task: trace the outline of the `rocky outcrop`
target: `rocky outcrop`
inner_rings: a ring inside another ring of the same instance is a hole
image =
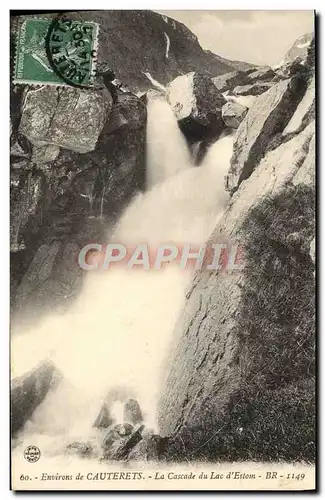
[[[28,91],[25,98],[19,130],[35,146],[45,146],[49,145],[66,148],[81,153],[85,153],[94,150],[99,136],[112,106],[112,98],[107,89],[97,91],[78,89],[69,87],[57,88],[49,86],[45,86],[39,89]]]
[[[248,110],[248,108],[238,103],[231,102],[227,102],[222,108],[222,118],[226,126],[232,128],[238,128],[240,124],[246,115]]]
[[[117,99],[108,115],[103,106],[98,112],[90,114],[83,105],[83,128],[88,131],[86,142],[78,131],[81,124],[73,120],[71,107],[66,107],[66,115],[60,114],[54,104],[54,94],[58,91],[50,87],[49,100],[45,99],[49,88],[29,91],[22,111],[23,121],[13,128],[11,159],[11,251],[17,255],[12,261],[12,305],[15,310],[33,310],[36,317],[41,311],[44,315],[49,308],[66,308],[78,293],[82,282],[82,273],[75,260],[78,252],[88,241],[105,237],[102,233],[108,229],[135,191],[143,187],[145,179],[145,167],[144,163],[146,124],[146,106],[134,94],[118,92]],[[107,90],[82,91],[71,89],[63,89],[74,97],[76,106],[84,98],[92,108],[92,103],[100,103],[101,96],[109,95]],[[27,128],[30,133],[29,139],[53,140],[54,134],[60,147],[52,145],[32,145],[21,132],[27,133]],[[52,116],[51,135],[47,132],[44,123],[35,119],[42,108],[46,108],[45,118]],[[66,132],[63,123],[58,123],[69,118],[71,122]],[[95,148],[83,155],[74,150]],[[62,104],[58,96],[57,104],[62,112]],[[43,268],[43,260],[47,260],[46,273]],[[31,123],[26,119],[33,116]],[[102,123],[105,114],[106,122]]]
[[[251,68],[244,71],[234,71],[212,78],[214,84],[220,92],[224,92],[228,91],[237,95],[258,95],[264,92],[277,82],[275,82],[277,75],[271,68],[267,67],[265,68]],[[279,75],[277,79],[281,79]]]
[[[231,61],[217,56],[209,51],[204,51],[201,47],[196,36],[183,24],[168,17],[149,10],[100,10],[102,11],[72,12],[65,12],[69,19],[92,21],[98,23],[100,27],[98,43],[98,68],[103,64],[108,65],[122,83],[134,92],[145,91],[153,87],[148,75],[163,85],[166,85],[180,74],[185,74],[192,71],[197,71],[208,76],[216,76],[234,70],[241,62],[235,61],[233,66]],[[13,19],[11,31],[15,32],[18,19]],[[43,18],[51,18],[57,14],[44,13]]]
[[[104,446],[106,450],[103,456],[103,460],[126,460],[130,452],[142,439],[142,432],[145,426],[136,426],[134,429],[131,425],[123,424],[125,425],[115,426],[115,429],[109,430],[108,434],[113,431],[115,432],[115,436],[107,436],[104,442]]]
[[[143,422],[143,418],[140,406],[138,402],[134,399],[130,399],[125,403],[124,410],[124,420],[134,425],[135,425],[139,424]]]
[[[302,457],[314,457],[313,432],[312,356],[313,296],[312,266],[308,256],[310,248],[303,243],[312,239],[314,230],[313,189],[304,184],[294,185],[307,158],[313,139],[315,124],[311,124],[287,142],[266,154],[233,196],[230,205],[211,237],[212,242],[229,241],[243,245],[245,268],[243,272],[197,272],[187,296],[186,305],[177,323],[165,387],[160,403],[160,428],[162,435],[170,436],[168,456],[181,460],[185,456],[193,461],[201,456],[213,460],[294,460],[295,454],[293,443],[300,439]],[[302,435],[286,438],[293,430],[291,424],[279,423],[275,417],[285,411],[298,412],[301,420]],[[308,354],[309,369],[291,342],[293,331],[299,332]],[[303,315],[296,315],[299,299],[298,287],[294,293],[287,291],[293,284],[305,290],[304,306],[309,310],[308,319]],[[288,364],[283,352],[288,341],[294,365]],[[295,230],[301,236],[293,243],[286,237]],[[301,416],[301,404],[306,406],[306,418]],[[303,374],[307,377],[302,386],[297,381]],[[289,324],[284,327],[282,314],[287,316]],[[265,435],[274,436],[270,442],[265,440]],[[276,275],[279,282],[273,283]],[[297,278],[300,272],[304,278]]]
[[[204,51],[215,59],[220,63],[225,64],[231,64],[232,68],[238,71],[244,71],[247,73],[256,70],[256,65],[248,62],[242,61],[231,60],[224,58],[219,55],[215,54],[208,50]]]
[[[268,82],[272,81],[275,76],[275,74],[274,70],[269,67],[264,67],[266,68],[259,68],[255,71],[250,72],[247,76],[247,79],[249,83],[253,83],[260,82],[268,81]]]
[[[314,263],[315,263],[316,247],[316,243],[315,238],[311,241],[310,246],[310,256],[313,262]]]
[[[193,72],[186,75],[179,76],[168,85],[167,90],[167,96],[177,118],[180,127],[189,142],[194,142],[201,139],[211,137],[217,138],[223,127],[223,123],[221,115],[221,108],[226,103],[225,99],[212,82],[211,78]]]
[[[235,87],[239,85],[244,85],[249,82],[248,75],[245,71],[233,71],[228,73],[212,78],[213,83],[220,92],[224,92]]]
[[[229,460],[282,461],[315,460],[314,338],[315,316],[314,293],[315,179],[315,123],[309,106],[313,92],[313,78],[306,79],[297,77],[281,81],[257,98],[238,128],[234,143],[234,151],[228,177],[228,187],[233,194],[229,205],[210,238],[208,243],[230,242],[241,247],[243,267],[236,271],[197,271],[188,292],[186,302],[175,329],[174,340],[165,369],[166,377],[159,407],[159,425],[162,436],[169,436],[166,455],[173,460],[197,460],[203,457],[207,460]],[[296,113],[300,116],[299,124],[284,136],[282,132]],[[293,427],[290,418],[300,423]]]
[[[271,88],[274,84],[274,82],[270,83],[271,82],[263,82],[261,83],[257,82],[259,83],[250,84],[242,86],[237,86],[233,89],[233,93],[237,96],[244,96],[251,95],[255,96],[263,94],[265,92]]]
[[[305,184],[311,186],[315,186],[316,176],[316,171],[315,167],[316,163],[316,152],[315,137],[315,133],[314,133],[308,145],[306,143],[305,149],[309,148],[307,154],[301,166],[298,171],[292,179],[292,183],[295,185],[301,184]]]
[[[165,457],[164,455],[167,447],[168,439],[162,437],[158,435],[149,433],[144,433],[142,438],[130,452],[128,456],[129,461],[140,462],[161,462]]]
[[[45,398],[50,389],[54,389],[61,379],[61,375],[52,363],[44,363],[37,367],[33,370],[23,376],[19,377],[13,379],[11,387],[11,431],[13,435],[30,419],[34,411]]]
[[[291,78],[278,83],[265,93],[257,98],[239,127],[234,142],[234,152],[231,161],[231,165],[227,179],[227,189],[232,192],[236,190],[242,181],[250,176],[254,169],[266,152],[272,138],[277,134],[282,132],[288,123],[301,99],[302,99],[306,84],[298,78]]]

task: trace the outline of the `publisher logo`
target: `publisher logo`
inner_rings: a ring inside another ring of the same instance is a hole
[[[39,460],[41,453],[39,448],[35,446],[29,446],[25,449],[24,454],[24,456],[25,460],[31,463],[37,462]]]

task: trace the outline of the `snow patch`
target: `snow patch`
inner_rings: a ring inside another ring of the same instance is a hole
[[[301,49],[302,48],[308,47],[310,43],[308,40],[308,42],[301,44],[297,44],[296,47]]]
[[[168,35],[167,35],[165,31],[164,34],[166,38],[166,53],[165,55],[168,60],[170,45],[170,39]]]

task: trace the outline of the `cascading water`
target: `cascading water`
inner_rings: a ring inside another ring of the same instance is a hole
[[[157,431],[156,408],[160,390],[161,368],[171,340],[175,322],[184,302],[186,289],[191,279],[191,272],[172,263],[162,269],[136,270],[120,267],[88,273],[80,296],[68,313],[59,317],[49,317],[35,330],[23,334],[12,334],[13,377],[19,375],[49,357],[63,374],[64,379],[55,391],[51,391],[19,434],[17,449],[21,452],[27,442],[39,445],[43,454],[57,455],[64,454],[65,447],[74,440],[91,441],[96,449],[99,437],[92,425],[109,390],[120,387],[139,402],[144,415],[145,424]],[[148,191],[135,197],[120,219],[113,236],[113,240],[130,246],[145,242],[153,247],[166,243],[203,245],[227,204],[228,196],[224,189],[223,177],[227,172],[232,151],[232,136],[224,136],[211,146],[201,167],[192,166],[185,140],[178,128],[176,120],[168,104],[161,98],[151,98],[148,103],[147,158]]]
[[[173,112],[163,96],[156,91],[149,91],[147,94],[148,103],[147,108],[148,112],[147,123],[147,145],[146,149],[147,163],[147,187],[150,188],[158,182],[164,181],[167,178],[187,169],[191,166],[191,159],[185,138],[179,128]]]

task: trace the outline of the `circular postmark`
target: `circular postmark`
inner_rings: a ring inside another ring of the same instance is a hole
[[[24,456],[25,460],[31,463],[34,463],[38,461],[41,455],[40,449],[36,446],[32,445],[26,448],[24,452]]]
[[[98,25],[90,21],[82,21],[67,19],[64,15],[54,19],[49,28],[46,44],[47,57],[53,69],[63,81],[71,85],[79,87],[90,87],[93,85],[96,72],[97,52],[97,45]]]

